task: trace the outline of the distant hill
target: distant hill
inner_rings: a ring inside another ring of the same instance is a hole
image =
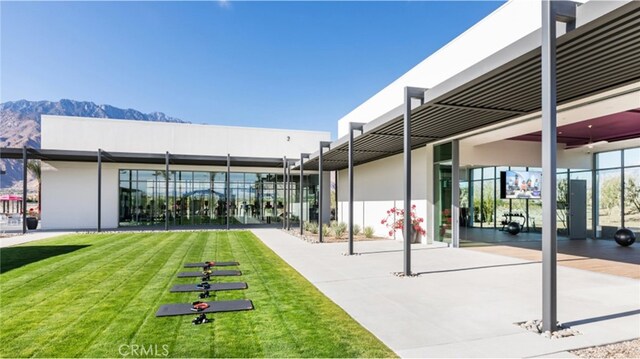
[[[123,109],[108,105],[98,105],[92,102],[63,99],[55,102],[49,101],[32,101],[22,100],[10,102],[0,103],[0,147],[21,147],[25,145],[34,148],[40,148],[41,139],[40,134],[41,127],[40,120],[40,115],[56,115],[101,118],[109,118],[148,121],[183,123],[188,123],[160,112],[145,113],[132,109]],[[0,176],[0,189],[5,189],[22,185],[22,162],[10,160],[1,160],[0,169],[5,170],[5,174]],[[35,183],[30,179],[29,188],[35,188]]]

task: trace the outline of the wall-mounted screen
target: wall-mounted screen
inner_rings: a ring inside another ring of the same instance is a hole
[[[541,199],[541,172],[525,171],[502,171],[500,176],[501,198],[506,199]]]

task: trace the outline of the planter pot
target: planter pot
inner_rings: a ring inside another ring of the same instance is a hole
[[[26,225],[27,229],[32,230],[33,230],[37,229],[38,223],[38,219],[35,217],[27,217],[26,220]]]
[[[411,237],[412,237],[410,243],[420,243],[420,235],[417,231],[413,231]],[[404,231],[402,231],[402,236],[404,242]]]

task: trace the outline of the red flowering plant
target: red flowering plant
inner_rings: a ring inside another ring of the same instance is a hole
[[[403,231],[404,227],[404,223],[405,213],[404,209],[399,209],[394,207],[389,210],[387,210],[387,214],[385,218],[381,220],[381,224],[385,225],[389,230],[389,236],[393,236],[397,229]],[[418,217],[416,213],[416,205],[412,205],[410,213],[411,223],[415,232],[421,235],[426,235],[426,229],[422,227],[422,223],[424,222],[424,218]]]

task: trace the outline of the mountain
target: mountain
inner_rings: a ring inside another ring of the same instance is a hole
[[[63,99],[59,101],[32,101],[22,100],[10,102],[0,103],[0,147],[19,147],[26,146],[34,148],[40,148],[40,115],[57,115],[100,118],[109,118],[148,121],[183,123],[188,123],[160,112],[145,113],[132,109],[123,109],[108,105],[98,105],[92,102]],[[7,172],[0,177],[0,190],[12,187],[22,187],[22,166],[21,161],[7,160],[0,160],[0,169]],[[35,188],[35,180],[29,180],[29,188]]]

